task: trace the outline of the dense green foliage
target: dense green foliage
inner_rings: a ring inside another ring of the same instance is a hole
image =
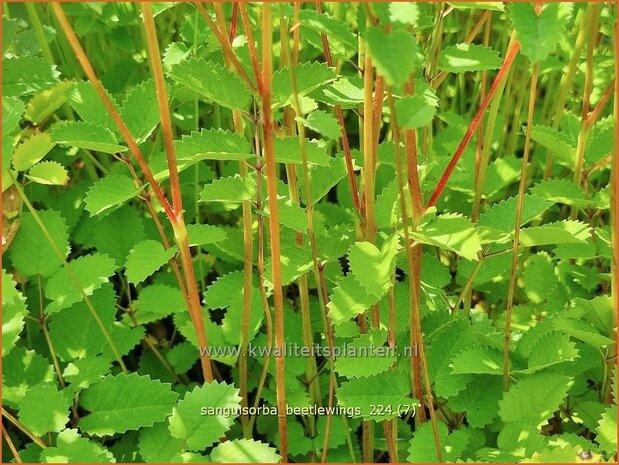
[[[2,178],[3,206],[2,322],[3,462],[253,462],[439,462],[609,462],[617,459],[616,324],[613,220],[616,116],[613,112],[617,7],[612,3],[416,3],[232,4],[152,3],[150,8],[130,3],[2,3]],[[316,354],[269,354],[259,349],[284,347],[317,347]],[[343,408],[333,417],[308,411],[314,405]],[[266,408],[258,415],[239,413],[240,406]],[[295,413],[272,414],[279,400]],[[83,68],[91,64],[105,91]],[[167,139],[166,118],[170,116],[173,142]],[[359,351],[332,355],[339,346]],[[156,37],[147,27],[154,16]]]

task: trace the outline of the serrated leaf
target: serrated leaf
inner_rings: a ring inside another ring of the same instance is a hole
[[[464,1],[458,2],[446,2],[451,6],[458,10],[478,9],[496,11],[504,11],[504,6],[502,2],[484,2],[470,1],[472,2]]]
[[[510,6],[510,19],[521,45],[521,53],[527,57],[534,63],[542,61],[554,50],[562,35],[568,19],[571,15],[572,5],[567,3],[549,3],[544,5],[539,15],[537,15],[533,4],[528,3],[516,3]]]
[[[557,178],[558,179],[547,179],[537,184],[531,188],[531,192],[538,197],[550,200],[554,202],[560,203],[580,208],[584,208],[591,205],[592,201],[587,199],[584,191],[570,180]]]
[[[168,315],[186,310],[186,303],[182,293],[179,288],[163,284],[154,284],[142,288],[136,303],[136,309],[135,316],[138,322],[143,322],[160,319]]]
[[[164,420],[172,411],[178,397],[178,393],[172,392],[170,384],[163,384],[157,380],[153,380],[148,376],[140,376],[136,373],[124,374],[110,375],[82,392],[80,398],[82,407],[92,413],[81,417],[79,424],[81,430],[96,436],[104,436],[138,429]]]
[[[167,423],[161,422],[149,428],[140,429],[139,441],[138,445],[141,457],[148,463],[158,463],[171,461],[174,457],[184,449],[184,444],[183,440],[171,436]]]
[[[46,313],[51,314],[66,308],[83,299],[83,293],[87,296],[92,295],[94,291],[101,287],[115,271],[117,267],[113,259],[106,255],[102,254],[82,255],[69,263],[72,274],[64,267],[55,272],[47,282],[45,289],[45,296],[52,301],[45,309]],[[73,277],[77,278],[78,282],[74,282]]]
[[[56,65],[50,65],[46,60],[36,57],[5,57],[2,61],[2,93],[4,97],[21,96],[37,92],[51,88],[58,82],[58,78],[60,74],[56,69]]]
[[[22,295],[15,287],[15,283],[10,275],[2,268],[2,356],[4,357],[15,345],[19,338],[20,333],[24,327],[25,322],[24,320],[27,313],[26,300]]]
[[[187,392],[184,397],[173,410],[172,415],[169,420],[169,428],[172,436],[183,440],[189,450],[201,450],[211,445],[228,431],[238,413],[234,411],[240,406],[241,399],[238,394],[238,390],[233,385],[229,385],[224,382],[213,382],[196,387],[191,391]],[[217,408],[231,411],[228,416],[217,412]]]
[[[49,325],[50,337],[57,353],[61,360],[68,361],[94,356],[101,352],[107,341],[98,323],[85,302],[81,301],[76,303],[53,316]],[[101,322],[110,331],[115,318],[116,310],[115,306],[116,296],[112,286],[108,284],[94,292],[91,298],[91,302]]]
[[[455,73],[496,69],[500,68],[502,63],[498,53],[491,48],[481,45],[462,43],[447,47],[440,52],[438,67],[442,70]]]
[[[428,422],[421,425],[414,434],[409,444],[407,461],[410,463],[439,463],[431,423]],[[455,462],[465,450],[468,444],[468,438],[466,434],[463,430],[457,430],[450,434],[448,428],[442,421],[437,424],[440,445],[441,443],[443,462]]]
[[[67,169],[59,163],[54,161],[45,161],[36,164],[28,171],[27,178],[36,183],[47,185],[65,185],[68,183],[69,177]]]
[[[601,448],[610,455],[616,454],[617,450],[617,406],[613,405],[606,408],[600,420],[596,429],[597,435],[596,440],[600,445]]]
[[[579,221],[571,220],[559,221],[561,222],[550,223],[540,226],[525,228],[520,231],[520,242],[522,246],[529,247],[552,244],[581,243],[586,241],[590,236],[590,230],[588,225]]]
[[[350,355],[344,354],[336,359],[335,364],[335,369],[339,374],[348,378],[356,378],[376,375],[389,369],[396,361],[395,355],[390,353],[384,345],[387,340],[387,332],[384,330],[374,329],[366,333],[359,336],[346,345],[356,352]]]
[[[414,94],[416,95],[405,96],[396,102],[396,109],[399,127],[406,129],[416,129],[428,125],[432,120],[436,112],[436,108],[438,101],[435,96],[424,94]]]
[[[453,374],[478,374],[503,375],[503,356],[501,352],[491,347],[475,345],[467,348],[462,351],[455,356],[451,365]]]
[[[467,423],[471,427],[476,428],[480,428],[492,422],[494,418],[498,416],[498,403],[501,398],[503,393],[502,384],[502,380],[499,376],[485,375],[478,375],[473,377],[470,383],[454,397],[449,398],[449,406],[456,412],[466,412]]]
[[[54,368],[50,361],[34,351],[18,346],[13,349],[3,356],[2,360],[3,364],[2,383],[3,404],[13,407],[17,407],[20,403],[27,391],[34,386],[44,383],[50,383],[54,381],[55,377]]]
[[[569,377],[556,373],[550,373],[542,372],[523,378],[510,388],[509,392],[505,393],[503,398],[499,403],[499,413],[502,420],[507,423],[518,421],[528,422],[538,427],[546,422],[555,412],[566,396],[571,383]],[[540,386],[545,387],[540,391]]]
[[[326,34],[329,39],[331,51],[335,57],[347,59],[356,53],[357,43],[355,34],[349,29],[347,25],[326,13],[319,14],[315,11],[308,9],[301,9],[298,13],[298,20],[303,28],[303,37],[315,47],[322,52],[322,47],[321,34]]]
[[[531,353],[528,362],[528,368],[523,370],[514,370],[514,372],[525,373],[532,373],[554,365],[568,361],[572,361],[578,357],[579,352],[576,348],[575,344],[569,340],[569,336],[556,332],[552,332],[539,338]]]
[[[322,167],[314,167],[310,172],[310,180],[312,203],[314,204],[327,195],[329,191],[347,175],[345,160],[343,156],[337,156],[330,159],[328,166]]]
[[[58,434],[55,447],[48,447],[41,452],[41,462],[46,463],[106,463],[115,461],[113,454],[103,446],[93,441],[91,441],[79,435],[78,431],[74,429],[66,429]]]
[[[134,284],[139,284],[155,272],[171,259],[177,253],[177,247],[175,246],[165,249],[161,243],[155,240],[145,240],[135,245],[128,254],[126,265],[126,274],[128,281]]]
[[[149,79],[131,88],[126,92],[120,113],[122,118],[134,139],[139,144],[146,140],[151,134],[160,121],[160,112],[157,100],[155,84],[153,80]]]
[[[481,249],[480,237],[469,219],[457,214],[443,214],[433,218],[421,226],[418,231],[411,233],[411,236],[417,241],[424,244],[432,245],[452,251],[470,260],[477,260],[477,254]]]
[[[330,296],[330,300],[327,306],[329,310],[329,315],[335,325],[341,324],[363,312],[378,301],[378,297],[369,294],[354,276],[350,275],[341,278]]]
[[[96,228],[94,232],[94,239],[98,252],[107,254],[115,260],[118,265],[124,265],[127,257],[131,249],[139,242],[145,239],[144,223],[138,210],[129,206],[124,206],[99,219],[96,224]]]
[[[63,263],[43,233],[34,216],[30,212],[26,212],[21,215],[21,225],[9,249],[11,260],[16,269],[23,275],[29,277],[37,275],[49,278]],[[52,210],[42,210],[37,213],[45,226],[56,246],[66,259],[70,251],[68,230],[66,222],[59,212]]]
[[[176,153],[179,160],[196,162],[203,160],[245,160],[255,156],[252,152],[251,146],[246,139],[235,133],[218,129],[201,129],[200,132],[193,132],[188,136],[183,136],[182,139],[174,142]]]
[[[251,95],[245,84],[238,75],[216,63],[208,62],[201,58],[192,58],[172,66],[168,76],[185,86],[218,104],[231,109],[246,110],[251,102]]]
[[[19,420],[36,435],[39,436],[49,432],[57,432],[62,431],[69,419],[69,409],[70,401],[62,393],[58,391],[55,385],[48,383],[38,385],[33,387],[26,392],[20,404],[19,415]]]
[[[275,448],[272,447],[265,443],[251,439],[234,439],[234,440],[221,443],[212,450],[210,455],[212,463],[279,463],[281,459]]]
[[[417,4],[413,2],[391,2],[389,5],[389,17],[390,21],[394,22],[398,22],[415,26],[418,20],[419,16],[419,9]]]
[[[417,53],[417,46],[415,38],[411,33],[405,30],[395,30],[390,33],[385,33],[381,29],[374,27],[369,27],[365,33],[366,46],[369,54],[379,74],[383,76],[387,84],[393,86],[397,86],[405,82],[418,64]]]
[[[204,202],[218,201],[229,202],[241,202],[253,199],[256,192],[255,179],[248,177],[242,177],[238,174],[232,177],[219,178],[206,185],[200,194],[200,200]]]
[[[303,158],[299,143],[298,137],[284,137],[275,139],[274,149],[276,161],[280,163],[286,163],[303,164]],[[326,147],[320,145],[315,141],[305,140],[305,148],[308,165],[313,165],[328,166],[331,159],[326,152]]]
[[[308,218],[305,209],[286,197],[278,198],[278,208],[279,220],[282,225],[304,234],[308,228]],[[270,210],[267,204],[265,209],[261,212],[267,216],[270,214]]]
[[[119,207],[123,204],[137,195],[138,191],[132,179],[126,176],[115,174],[110,174],[96,182],[91,186],[84,199],[87,209],[92,217],[111,209],[115,209]]]
[[[494,204],[480,216],[476,226],[491,228],[504,233],[510,233],[514,231],[516,219],[516,213],[518,201],[518,197],[510,197],[507,200]],[[552,206],[552,202],[532,194],[525,194],[523,200],[520,226],[523,226],[540,215]]]
[[[409,397],[411,389],[410,382],[404,372],[390,371],[377,375],[355,379],[342,383],[336,391],[337,401],[340,406],[357,410],[352,417],[361,417],[378,421],[399,416],[398,409],[408,405],[412,411],[416,402]],[[374,412],[372,406],[383,406],[383,411]]]
[[[585,160],[588,165],[592,165],[599,161],[614,151],[615,143],[614,135],[615,133],[615,121],[613,117],[609,116],[598,121],[592,128],[590,134],[587,138],[585,153]]]
[[[190,246],[205,245],[225,240],[227,237],[226,231],[217,226],[208,224],[188,224],[186,227]]]
[[[27,139],[15,148],[12,158],[14,167],[19,171],[26,171],[46,156],[55,145],[55,143],[49,134],[44,132],[40,132]]]
[[[392,278],[394,271],[395,259],[399,243],[398,236],[394,235],[385,241],[380,250],[374,245],[368,242],[357,242],[351,248],[349,254],[349,260],[352,273],[358,281],[365,289],[368,293],[379,299],[384,295],[392,285]]]
[[[95,124],[116,132],[117,127],[94,87],[91,82],[80,81],[74,84],[71,88],[67,90],[67,98],[69,103],[73,108],[85,122]],[[118,105],[116,105],[115,100],[110,94],[106,92],[108,97],[113,103],[117,110],[119,110]]]
[[[73,86],[73,82],[69,81],[59,82],[53,89],[44,90],[31,98],[26,107],[25,112],[25,117],[34,124],[36,125],[44,121],[63,105],[66,101],[66,92]]]
[[[116,137],[112,131],[106,127],[101,126],[97,124],[80,121],[64,121],[54,125],[51,130],[51,136],[55,143],[71,146],[94,151],[112,154],[128,150],[127,147],[119,145]]]
[[[538,125],[534,125],[531,134],[531,139],[547,149],[559,157],[563,163],[570,166],[574,165],[576,158],[576,148],[564,133],[560,132],[556,129],[550,127]]]
[[[294,72],[296,79],[296,88],[298,96],[302,97],[335,80],[336,76],[335,70],[324,63],[314,62],[304,62],[294,66]],[[272,81],[273,107],[276,108],[286,105],[293,92],[292,85],[290,79],[290,72],[289,68],[285,67],[273,73]]]
[[[301,119],[301,121],[305,126],[329,139],[337,139],[340,135],[341,129],[337,119],[332,114],[321,110],[317,110],[310,113],[305,119]]]
[[[94,357],[79,359],[67,364],[62,374],[64,378],[70,384],[64,389],[68,394],[73,395],[98,381],[110,372],[111,363],[100,355]]]

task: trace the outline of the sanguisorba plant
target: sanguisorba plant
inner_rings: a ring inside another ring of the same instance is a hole
[[[162,3],[3,3],[2,30],[2,404],[3,462],[606,462],[617,460],[616,316],[619,288],[617,269],[616,43],[616,3]]]

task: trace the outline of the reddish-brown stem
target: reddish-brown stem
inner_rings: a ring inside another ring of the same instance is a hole
[[[170,218],[179,252],[190,304],[188,308],[196,333],[199,346],[204,347],[208,346],[203,313],[189,245],[182,204],[182,194],[176,160],[171,120],[163,71],[151,5],[147,3],[141,3],[150,61],[155,84],[160,113],[161,123],[170,176],[170,185],[172,193],[174,216]],[[213,378],[210,358],[205,352],[200,358],[204,378],[206,382],[211,382]]]
[[[246,4],[240,3],[239,6],[244,31],[247,38],[247,42],[251,61],[254,73],[256,78],[258,91],[260,94],[262,91],[262,81],[259,62],[258,61],[252,29],[245,5]]]
[[[76,56],[86,75],[92,84],[119,130],[123,138],[127,144],[133,156],[137,161],[141,169],[167,215],[172,220],[175,216],[174,212],[161,188],[159,184],[154,178],[152,173],[143,155],[125,123],[121,117],[97,76],[78,39],[60,3],[50,3],[51,7],[59,22]]]
[[[491,101],[500,83],[506,76],[520,48],[519,42],[515,41],[508,50],[505,59],[494,80],[489,90],[468,128],[463,138],[438,182],[430,198],[425,207],[426,210],[435,205],[446,185],[453,171],[481,120],[483,115]]]
[[[356,179],[354,171],[354,167],[352,159],[352,154],[348,138],[343,111],[341,105],[335,105],[335,111],[338,122],[341,129],[341,139],[347,171],[348,179],[351,191],[353,206],[361,217],[361,203]],[[326,34],[321,34],[321,38],[326,62],[329,67],[333,67],[333,61],[330,49],[328,38]],[[316,1],[316,9],[318,13],[322,13],[322,9],[320,3]]]
[[[288,458],[287,429],[284,359],[284,324],[283,293],[281,267],[281,257],[280,228],[277,198],[277,173],[274,146],[274,125],[271,104],[271,80],[273,67],[272,60],[272,31],[271,4],[264,4],[262,10],[262,110],[261,119],[263,130],[264,149],[267,179],[267,185],[269,212],[269,226],[271,237],[271,255],[272,275],[275,315],[275,347],[277,354],[275,358],[276,366],[276,391],[278,411],[278,420],[280,439],[280,453],[283,462],[287,462]]]
[[[603,109],[610,99],[613,94],[615,86],[615,79],[607,88],[596,106],[586,118],[585,121],[585,126],[588,130],[596,122],[600,115]]]
[[[233,4],[233,8],[231,21],[231,25],[229,37],[229,42],[233,41],[236,35],[236,33],[238,18],[239,3],[238,2],[234,2]]]

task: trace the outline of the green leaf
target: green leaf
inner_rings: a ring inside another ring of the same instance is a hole
[[[229,430],[238,414],[237,409],[239,408],[241,399],[236,388],[223,382],[214,381],[210,383],[195,387],[192,391],[187,392],[182,400],[174,407],[172,415],[169,420],[169,426],[172,436],[183,440],[189,450],[199,451],[213,444]]]
[[[212,463],[279,463],[281,459],[275,448],[272,447],[265,443],[251,439],[234,439],[234,440],[221,443],[212,450],[210,455]]]
[[[444,71],[456,73],[474,71],[480,71],[500,68],[502,63],[498,53],[491,48],[481,45],[477,45],[464,43],[460,43],[446,48],[442,50],[439,59],[438,68]]]
[[[105,127],[92,123],[73,121],[64,121],[54,125],[51,130],[52,139],[57,143],[61,144],[94,151],[113,154],[126,151],[127,147],[119,145],[116,137],[111,130]]]
[[[298,97],[302,97],[322,87],[336,79],[336,74],[333,68],[328,67],[325,63],[313,62],[306,62],[295,65],[294,72],[296,79],[296,88]],[[272,104],[275,109],[286,105],[293,93],[292,85],[290,79],[290,72],[289,68],[285,67],[274,72],[272,79]]]
[[[19,171],[26,171],[46,156],[55,145],[55,143],[49,134],[44,132],[41,132],[34,135],[27,139],[15,148],[12,158],[15,169]]]
[[[79,424],[81,430],[93,435],[102,436],[134,430],[162,421],[171,413],[179,394],[172,391],[170,384],[163,384],[157,380],[153,380],[148,376],[140,376],[136,373],[122,374],[114,376],[110,375],[82,392],[80,399],[82,408],[92,413],[81,417]]]
[[[340,137],[341,129],[337,119],[332,114],[319,110],[311,112],[307,118],[300,120],[306,127],[320,134],[329,139],[337,139]]]
[[[368,242],[357,242],[351,248],[349,254],[349,260],[352,273],[368,293],[379,299],[385,294],[392,285],[392,279],[394,272],[395,259],[398,249],[399,243],[398,236],[395,235],[385,241],[380,250],[374,245]]]
[[[115,460],[112,454],[106,448],[95,442],[80,436],[77,430],[73,429],[66,429],[58,434],[55,447],[48,447],[41,452],[41,461],[44,463],[107,463]]]
[[[499,11],[504,11],[504,6],[502,2],[482,2],[470,1],[472,2],[464,1],[458,2],[446,2],[451,6],[458,10],[480,9],[484,10]]]
[[[571,220],[566,220],[558,222],[545,224],[545,225],[521,229],[520,240],[521,245],[528,247],[553,244],[580,243],[587,241],[590,236],[590,229],[588,225],[579,221]]]
[[[417,4],[413,2],[391,2],[389,5],[390,22],[398,22],[409,25],[414,26],[416,25],[419,18],[419,8]]]
[[[200,200],[204,202],[218,201],[229,202],[241,202],[253,199],[256,192],[255,179],[248,177],[242,177],[237,174],[232,177],[222,177],[214,180],[210,183],[206,185],[200,194]]]
[[[570,341],[569,336],[556,332],[551,332],[539,338],[531,353],[528,362],[528,368],[525,370],[514,370],[514,372],[528,373],[532,373],[554,365],[568,361],[572,361],[577,358],[579,353],[574,343]]]
[[[516,213],[518,202],[518,197],[511,197],[506,200],[500,202],[493,205],[481,215],[477,223],[478,227],[492,228],[503,233],[510,233],[514,231],[516,219]],[[521,222],[520,226],[523,226],[543,213],[552,206],[552,202],[531,194],[525,194],[522,206]]]
[[[357,47],[357,40],[355,34],[343,23],[325,13],[320,14],[313,10],[307,9],[302,9],[297,13],[298,20],[302,27],[303,37],[313,46],[322,52],[323,46],[321,38],[321,34],[326,34],[329,40],[331,51],[334,56],[339,58],[348,59],[356,53]]]
[[[531,188],[531,192],[538,197],[550,200],[557,203],[561,203],[579,208],[584,208],[591,205],[592,201],[587,199],[584,191],[570,180],[558,178],[556,179],[547,179],[537,184]]]
[[[132,179],[126,176],[115,174],[110,174],[96,182],[91,186],[84,199],[87,209],[92,217],[108,210],[117,208],[137,195],[138,191]]]
[[[479,236],[470,220],[458,214],[443,214],[429,220],[427,223],[423,224],[417,232],[410,233],[412,237],[419,242],[425,244],[432,245],[452,251],[470,260],[477,260],[477,255],[481,250],[481,245]]]
[[[281,224],[298,232],[305,233],[308,229],[308,218],[305,209],[301,207],[290,199],[283,197],[278,199],[278,208],[279,220]],[[265,209],[261,212],[268,216],[270,211],[267,204]]]
[[[327,306],[329,310],[329,315],[335,325],[338,325],[363,312],[372,305],[378,302],[378,298],[368,293],[358,280],[353,275],[348,275],[339,280],[331,295]]]
[[[54,315],[49,326],[50,337],[58,356],[61,360],[68,361],[94,356],[101,352],[107,341],[97,321],[84,301],[80,301]],[[91,302],[96,311],[101,322],[110,331],[115,318],[116,310],[115,306],[116,296],[113,287],[108,284],[93,293]]]
[[[521,53],[527,57],[534,63],[545,60],[551,52],[553,52],[562,35],[572,10],[572,4],[564,3],[548,3],[543,5],[541,13],[537,15],[533,4],[527,2],[511,4],[510,19],[517,34],[517,38],[521,44]]]
[[[85,122],[94,124],[109,129],[113,131],[117,131],[117,127],[110,115],[108,110],[103,103],[92,83],[80,81],[70,88],[67,92],[67,98],[70,104],[73,108]],[[119,110],[118,105],[116,105],[114,97],[106,92],[107,96],[112,102],[117,110]]]
[[[52,301],[45,309],[46,313],[51,314],[66,308],[83,299],[83,293],[87,296],[92,295],[94,291],[100,288],[103,284],[108,282],[108,278],[113,275],[117,267],[113,259],[106,255],[102,254],[93,254],[89,255],[83,255],[69,262],[71,273],[64,267],[58,270],[47,282],[45,289],[45,296]],[[80,287],[74,282],[73,277],[77,278]]]
[[[543,372],[523,378],[513,385],[500,402],[499,415],[505,423],[520,421],[528,422],[538,427],[546,422],[555,412],[563,401],[571,384],[570,378],[560,374]],[[543,390],[539,388],[543,385]]]
[[[96,356],[92,357],[79,359],[67,364],[63,372],[64,379],[70,384],[65,388],[65,392],[73,395],[80,391],[97,382],[110,372],[111,363],[102,356]]]
[[[172,437],[167,424],[164,422],[160,422],[149,428],[140,429],[140,435],[138,445],[141,457],[148,463],[154,463],[169,462],[179,453],[184,449],[184,442],[180,439]]]
[[[610,455],[616,454],[617,450],[617,405],[613,405],[606,408],[598,424],[599,425],[596,429],[597,436],[596,439],[602,449]]]
[[[132,87],[126,92],[120,113],[122,118],[134,139],[139,144],[145,141],[151,134],[160,121],[160,113],[154,80],[149,79],[136,86]]]
[[[437,454],[431,422],[426,422],[421,425],[414,434],[409,444],[407,461],[410,463],[440,463]],[[461,430],[457,430],[450,434],[448,428],[442,421],[437,424],[440,444],[442,450],[443,462],[456,462],[465,450],[468,444],[468,437],[465,431]]]
[[[186,227],[190,246],[205,245],[224,240],[227,238],[226,232],[220,227],[208,224],[188,224]]]
[[[255,156],[252,152],[251,146],[244,137],[232,132],[219,129],[203,129],[199,132],[192,132],[190,136],[184,135],[181,140],[174,141],[175,152],[180,162],[189,160],[193,162],[205,160],[245,160]]]
[[[172,246],[166,250],[162,244],[155,240],[144,240],[133,247],[129,253],[126,264],[126,274],[128,281],[134,284],[138,284],[142,282],[169,261],[177,253],[177,246]]]
[[[239,76],[221,65],[213,62],[208,62],[201,58],[192,58],[172,66],[168,76],[179,83],[202,95],[208,99],[218,104],[231,109],[246,110],[251,102],[251,95],[246,86]]]
[[[493,348],[485,346],[474,345],[465,349],[453,358],[453,362],[451,365],[453,374],[478,374],[503,375],[503,356],[501,352]]]
[[[468,425],[473,428],[481,428],[491,423],[494,418],[498,416],[498,403],[501,398],[503,393],[501,377],[490,375],[478,375],[473,377],[470,383],[454,397],[449,398],[449,406],[456,412],[466,412],[466,417]]]
[[[2,317],[2,355],[3,357],[14,347],[25,324],[24,320],[27,313],[26,300],[16,288],[15,283],[10,275],[2,268],[2,308],[3,312]]]
[[[124,265],[127,257],[131,249],[139,242],[145,239],[145,234],[144,223],[138,210],[129,206],[124,206],[103,217],[96,221],[96,228],[94,232],[94,239],[97,249],[101,253],[107,254],[111,257],[120,265]]]
[[[566,165],[573,166],[576,160],[576,147],[564,132],[560,132],[556,129],[550,127],[539,125],[534,125],[531,134],[531,139],[537,143],[544,147],[557,156],[558,159]]]
[[[404,372],[389,371],[378,375],[354,379],[342,383],[336,391],[337,400],[339,405],[348,409],[354,409],[353,418],[360,417],[377,421],[398,417],[402,413],[401,408],[408,408],[413,411],[416,401],[409,397],[411,389],[408,377]],[[375,412],[372,406],[380,406],[383,410]]]
[[[30,99],[25,110],[25,117],[31,122],[36,125],[40,124],[48,118],[66,102],[66,93],[73,85],[73,81],[65,81],[59,83],[51,89],[42,91]]]
[[[50,277],[63,263],[43,233],[34,216],[28,212],[21,214],[21,225],[9,249],[11,260],[16,269],[23,275],[29,277],[39,275],[43,277]],[[52,210],[42,210],[37,213],[55,244],[66,259],[70,251],[68,230],[66,222],[59,212]]]
[[[367,333],[359,336],[346,345],[356,352],[350,355],[344,354],[336,359],[335,366],[336,370],[339,374],[348,378],[355,378],[373,376],[388,370],[396,361],[395,355],[389,353],[384,345],[387,341],[387,331],[378,329],[372,329]]]
[[[406,129],[416,129],[428,125],[432,120],[436,112],[436,107],[438,103],[438,99],[434,98],[421,94],[416,94],[409,96],[405,96],[396,102],[396,109],[399,127]]]
[[[274,149],[276,161],[280,163],[287,163],[302,164],[303,160],[298,137],[284,137],[275,139]],[[313,165],[328,166],[331,160],[329,156],[326,152],[326,147],[321,145],[317,141],[305,140],[305,148],[308,165]]]
[[[49,185],[65,185],[68,183],[69,177],[67,169],[59,163],[54,161],[46,161],[35,164],[29,171],[26,177],[32,181],[40,184]]]
[[[32,350],[17,346],[6,354],[3,358],[2,386],[3,404],[13,407],[17,407],[20,403],[27,391],[34,386],[43,383],[52,383],[55,379],[54,368],[50,361]]]
[[[70,401],[52,384],[41,384],[33,387],[26,392],[20,404],[19,417],[20,421],[36,435],[39,436],[49,432],[57,432],[62,431],[69,419],[69,409]]]
[[[2,61],[2,94],[4,97],[21,96],[37,92],[51,88],[58,82],[58,78],[60,74],[56,69],[56,65],[50,65],[45,59],[34,57],[5,57]]]
[[[417,46],[415,38],[410,32],[401,29],[386,33],[376,27],[369,27],[365,33],[365,38],[368,52],[379,74],[383,76],[387,84],[391,86],[397,86],[405,82],[418,64],[417,53]]]
[[[322,167],[315,167],[310,170],[310,182],[312,202],[314,205],[321,199],[328,194],[329,191],[347,175],[346,164],[345,160],[343,156],[336,156],[331,159],[328,166]]]

